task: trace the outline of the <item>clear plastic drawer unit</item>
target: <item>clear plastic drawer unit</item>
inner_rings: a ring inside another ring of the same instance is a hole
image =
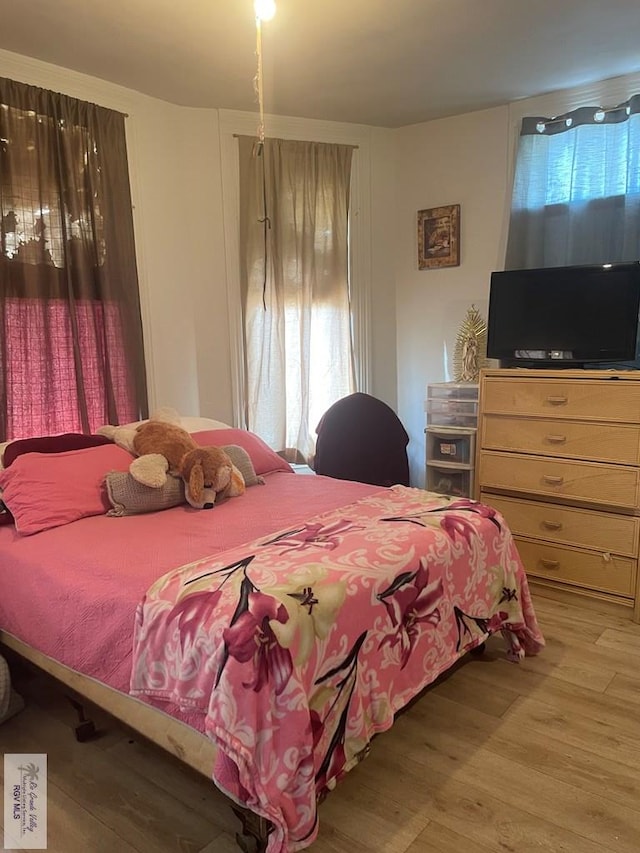
[[[428,425],[433,425],[467,427],[476,427],[478,415],[478,385],[474,383],[438,383],[427,386],[427,398],[425,404]]]
[[[427,481],[426,486],[427,490],[441,494],[445,494],[457,497],[470,497],[473,492],[473,471],[470,469],[459,469],[443,465],[439,466],[429,464],[427,467]]]
[[[475,445],[476,429],[458,429],[445,427],[429,426],[426,430],[426,443],[427,460],[434,462],[443,462],[469,464],[473,464]]]
[[[446,382],[428,385],[425,406],[427,425],[425,429],[426,445],[426,488],[431,491],[458,496],[473,497],[474,484],[475,449],[478,417],[478,384]]]

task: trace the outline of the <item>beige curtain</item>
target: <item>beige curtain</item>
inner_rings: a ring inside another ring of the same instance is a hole
[[[247,427],[261,436],[268,444],[292,460],[308,459],[313,454],[316,425],[324,412],[335,401],[355,390],[355,380],[349,296],[348,220],[352,146],[267,138],[262,146],[253,138],[239,137],[240,175],[241,281],[244,328],[245,372],[245,414]]]

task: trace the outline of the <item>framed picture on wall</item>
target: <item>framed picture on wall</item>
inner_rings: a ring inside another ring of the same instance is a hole
[[[432,208],[418,211],[418,269],[430,269],[456,266],[460,265],[460,204]]]

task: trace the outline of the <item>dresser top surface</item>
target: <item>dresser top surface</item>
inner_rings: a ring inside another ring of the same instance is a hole
[[[604,370],[570,369],[498,368],[486,368],[481,371],[481,379],[490,377],[505,378],[529,378],[541,380],[615,380],[640,382],[640,370]]]

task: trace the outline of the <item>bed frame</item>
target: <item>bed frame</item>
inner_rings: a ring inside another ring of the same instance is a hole
[[[65,686],[68,697],[79,715],[79,721],[75,728],[76,738],[81,741],[88,740],[96,732],[90,717],[86,717],[84,704],[77,697],[98,707],[147,740],[162,748],[205,777],[213,784],[211,773],[217,752],[215,744],[204,735],[182,722],[132,696],[120,692],[92,678],[81,674],[34,649],[9,633],[0,630],[0,644],[11,650],[21,658],[43,671]],[[236,834],[236,841],[242,853],[264,853],[272,826],[267,820],[229,801],[231,808],[241,823],[241,831]]]

